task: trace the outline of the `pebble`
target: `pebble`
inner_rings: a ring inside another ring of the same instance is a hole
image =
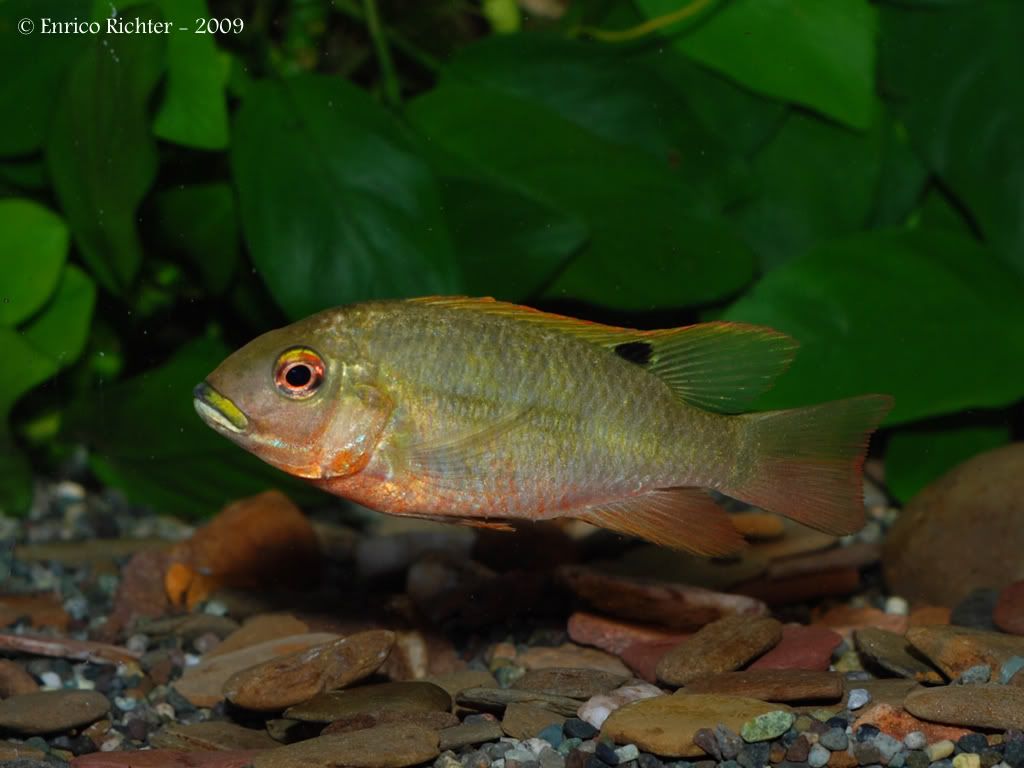
[[[881,733],[874,738],[873,742],[878,749],[882,757],[883,764],[889,764],[895,756],[899,753],[903,746],[901,741],[885,733]]]
[[[540,732],[552,725],[560,725],[564,722],[565,717],[542,707],[524,703],[510,703],[506,708],[502,719],[501,726],[505,734],[511,737],[519,739],[526,739],[537,736]]]
[[[511,703],[531,704],[545,708],[568,717],[574,715],[581,704],[578,700],[560,696],[555,696],[538,692],[496,688],[470,688],[459,693],[456,700],[460,706],[487,711],[502,711]]]
[[[551,668],[529,669],[510,686],[519,690],[529,690],[554,695],[585,700],[595,695],[609,692],[625,683],[629,677],[597,669],[550,667]]]
[[[439,731],[457,726],[460,722],[457,716],[447,711],[424,711],[390,710],[385,709],[351,714],[338,718],[324,728],[319,735],[327,735],[333,733],[340,733],[391,724],[415,724],[431,730]]]
[[[637,683],[619,688],[607,694],[601,694],[593,697],[578,708],[577,715],[595,728],[600,728],[610,714],[622,706],[631,702],[664,695],[664,691],[652,685],[645,683]]]
[[[812,745],[808,753],[807,762],[811,768],[823,768],[828,764],[831,754],[821,743]]]
[[[567,737],[572,738],[576,738],[584,740],[593,738],[598,734],[598,729],[582,719],[575,717],[571,717],[564,722],[563,729]]]
[[[970,727],[1004,729],[1018,727],[1024,722],[1024,688],[990,684],[967,686],[947,686],[916,691],[907,696],[903,706],[912,714],[923,719]]]
[[[828,670],[833,652],[842,641],[842,637],[832,630],[824,627],[788,624],[782,627],[782,637],[779,644],[752,662],[746,669],[750,670],[771,669],[801,669],[822,671]]]
[[[966,685],[988,683],[991,678],[991,667],[987,664],[980,664],[965,669],[956,682]]]
[[[915,750],[923,749],[927,744],[927,738],[923,732],[919,731],[912,731],[903,737],[903,742],[908,749]]]
[[[820,736],[818,741],[822,746],[831,751],[842,751],[848,749],[849,740],[845,728],[836,727],[832,727]]]
[[[666,654],[657,665],[656,671],[658,679],[670,685],[680,686],[709,674],[735,670],[778,644],[782,636],[782,624],[774,619],[765,617],[729,616],[707,625]]]
[[[16,695],[35,692],[39,690],[39,685],[32,676],[19,664],[13,661],[5,659],[0,659],[0,700]]]
[[[106,697],[96,691],[59,690],[55,691],[43,691],[21,694],[0,701],[0,729],[6,729],[19,734],[35,735],[60,732],[91,724],[105,715],[110,710],[110,702]]]
[[[956,741],[957,752],[971,752],[980,753],[988,748],[988,740],[983,734],[971,733],[963,736]]]
[[[308,700],[286,709],[284,717],[309,722],[329,723],[357,715],[367,715],[374,716],[384,712],[448,712],[451,708],[451,698],[446,691],[434,684],[422,681],[405,681],[362,686],[346,690],[334,691],[319,694]]]
[[[441,750],[453,749],[495,741],[503,736],[504,732],[499,722],[495,720],[480,720],[473,722],[466,722],[439,731],[439,746]]]
[[[899,676],[925,683],[938,684],[945,682],[943,676],[930,665],[918,657],[911,654],[909,644],[903,635],[874,627],[869,627],[854,631],[854,638],[858,651],[880,667]]]
[[[252,761],[253,768],[329,768],[335,766],[345,766],[349,768],[402,768],[434,760],[440,754],[438,733],[413,725],[388,725],[348,733],[323,736],[257,753]]]
[[[571,640],[582,645],[590,645],[619,656],[630,646],[659,642],[674,646],[688,635],[682,633],[669,631],[653,627],[619,621],[587,612],[577,611],[570,615],[567,625],[567,630]]]
[[[632,743],[642,750],[665,756],[676,757],[701,756],[704,752],[692,742],[698,729],[714,727],[720,724],[738,732],[746,722],[760,715],[777,711],[779,706],[752,699],[706,694],[678,694],[646,699],[626,705],[612,713],[604,723],[602,733],[618,743]]]
[[[840,674],[832,672],[792,669],[783,670],[762,669],[734,672],[724,672],[695,679],[685,687],[688,693],[716,693],[743,696],[769,701],[789,702],[823,700],[828,701],[838,701],[843,695],[843,679]]]
[[[954,753],[955,745],[953,741],[949,740],[942,740],[928,745],[924,751],[930,761],[934,762],[948,757]]]
[[[744,744],[740,735],[731,729],[720,724],[715,726],[714,733],[720,754],[726,759],[733,759],[738,755]]]
[[[953,768],[981,768],[981,759],[979,754],[971,753],[961,753],[954,757],[952,762]]]
[[[743,723],[740,730],[741,737],[747,742],[758,742],[771,740],[780,736],[788,730],[795,720],[795,715],[791,712],[783,710],[775,710],[757,716]]]
[[[1015,656],[1005,661],[1000,669],[1000,677],[999,682],[1002,684],[1010,684],[1013,679],[1021,669],[1024,669],[1024,656]]]
[[[871,701],[871,696],[870,692],[862,688],[855,688],[849,691],[847,702],[847,708],[852,711],[860,709]]]
[[[78,757],[73,761],[74,768],[245,768],[252,765],[257,756],[265,753],[261,751],[225,751],[203,752],[172,750],[114,751],[116,748]]]
[[[911,628],[907,633],[907,638],[917,651],[923,654],[944,672],[949,679],[958,680],[968,668],[980,665],[987,665],[992,669],[1000,669],[1004,663],[1016,656],[1024,656],[1024,637],[963,627],[947,626],[924,626]]]
[[[290,706],[307,701],[323,691],[340,689],[373,673],[384,663],[395,642],[395,633],[385,630],[371,630],[322,644],[239,671],[225,681],[222,691],[225,697],[237,706],[256,711],[280,711]]]

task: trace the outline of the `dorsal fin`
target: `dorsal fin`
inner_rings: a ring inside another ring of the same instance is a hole
[[[450,297],[411,298],[410,302],[448,308],[479,312],[542,326],[608,349],[664,380],[679,398],[702,409],[724,413],[735,413],[747,410],[756,399],[771,387],[775,380],[789,365],[797,347],[794,339],[768,327],[728,322],[711,322],[677,328],[645,331],[617,327],[571,318],[488,298]]]

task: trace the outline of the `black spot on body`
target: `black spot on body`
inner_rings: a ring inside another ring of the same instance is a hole
[[[653,352],[652,346],[649,342],[641,341],[635,341],[618,344],[614,347],[614,351],[618,356],[627,361],[642,366],[649,364],[651,360]]]

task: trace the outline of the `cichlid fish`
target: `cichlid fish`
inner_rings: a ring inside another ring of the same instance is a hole
[[[744,546],[742,538],[706,489],[711,489],[835,535],[848,534],[863,526],[862,469],[868,438],[892,406],[888,395],[867,395],[794,410],[742,413],[787,368],[797,345],[791,338],[766,327],[720,322],[663,330],[637,331],[577,320],[489,299],[436,297],[403,301],[365,303],[329,310],[259,337],[228,357],[194,392],[195,409],[211,427],[270,464],[326,490],[382,512],[508,529],[507,521],[573,517],[610,530],[705,555],[726,555]]]

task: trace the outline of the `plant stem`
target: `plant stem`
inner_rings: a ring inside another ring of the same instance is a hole
[[[580,27],[574,30],[575,34],[586,36],[605,42],[615,43],[632,41],[697,15],[717,0],[692,0],[675,11],[648,20],[636,26],[620,30],[609,30],[593,27]]]
[[[376,0],[364,0],[364,7],[368,29],[374,45],[380,68],[383,81],[385,99],[387,103],[396,108],[401,105],[401,97],[400,84],[385,34],[380,22]]]
[[[438,58],[417,46],[397,31],[385,27],[384,32],[388,39],[395,48],[409,58],[417,63],[425,69],[435,73],[440,71],[442,64]],[[354,0],[334,0],[333,5],[335,10],[362,23],[366,23],[367,17],[361,6]]]

